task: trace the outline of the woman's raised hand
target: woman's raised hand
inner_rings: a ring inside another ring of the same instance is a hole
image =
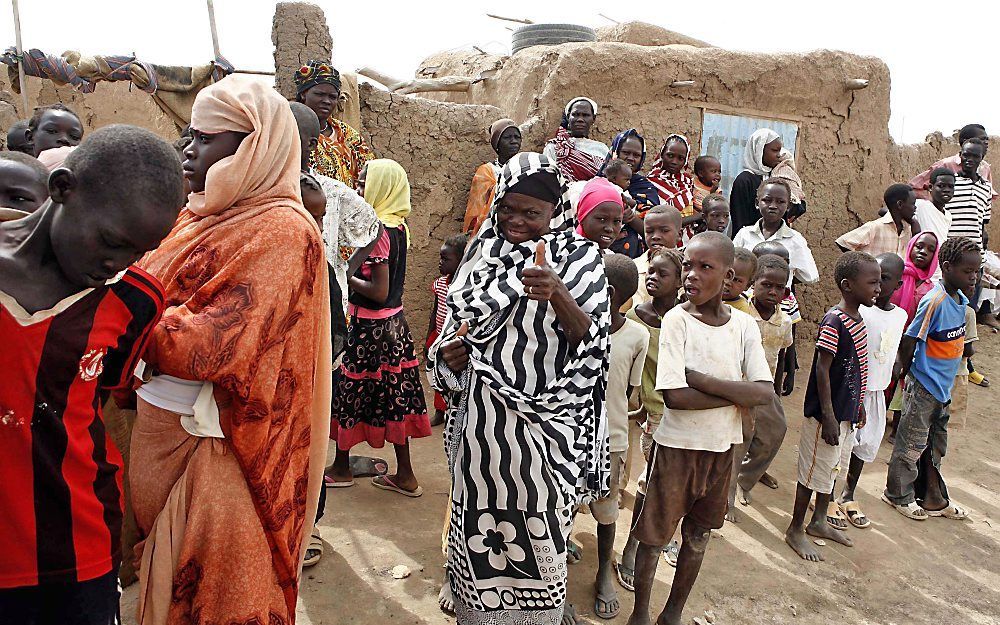
[[[546,246],[544,241],[539,241],[536,247],[535,258],[535,265],[524,269],[521,277],[526,296],[530,299],[537,301],[550,301],[554,294],[561,289],[565,289],[565,286],[558,274],[548,265],[545,259],[545,250]]]
[[[440,349],[441,355],[449,369],[457,373],[462,371],[467,367],[469,360],[467,347],[462,339],[468,332],[468,323],[463,321],[456,333],[455,338],[443,344]]]

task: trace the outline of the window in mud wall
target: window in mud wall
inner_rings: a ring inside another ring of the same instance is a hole
[[[798,126],[795,122],[711,112],[704,110],[700,154],[712,155],[720,160],[722,172],[720,191],[728,199],[734,179],[744,170],[743,157],[746,143],[752,133],[760,128],[769,128],[778,133],[782,140],[784,148],[795,155]],[[693,159],[691,165],[693,175]]]

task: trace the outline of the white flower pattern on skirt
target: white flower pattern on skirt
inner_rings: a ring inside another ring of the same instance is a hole
[[[517,568],[513,563],[525,561],[525,552],[520,546],[514,543],[517,536],[516,528],[507,521],[496,522],[492,514],[486,513],[481,516],[478,522],[478,527],[481,534],[474,535],[468,539],[469,548],[476,553],[484,553],[489,552],[488,559],[491,566],[500,572],[506,570],[509,562],[512,567]]]

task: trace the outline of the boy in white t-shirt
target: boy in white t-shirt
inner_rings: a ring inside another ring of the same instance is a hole
[[[940,246],[947,238],[952,225],[952,215],[944,208],[953,197],[955,192],[955,173],[948,168],[938,167],[931,172],[927,190],[930,195],[930,201],[917,198],[916,203],[915,217],[919,225],[921,232],[929,231],[936,235]],[[939,280],[941,276],[941,271],[938,265],[932,277],[933,282]]]
[[[685,250],[682,268],[683,283],[688,300],[663,315],[656,387],[664,393],[665,412],[655,435],[648,468],[645,500],[631,531],[639,543],[635,574],[635,607],[629,623],[650,624],[648,610],[659,552],[681,522],[683,538],[670,595],[657,623],[681,623],[682,610],[699,572],[712,529],[722,528],[726,512],[735,445],[742,443],[742,422],[740,411],[764,404],[773,398],[772,379],[762,345],[760,331],[750,315],[732,309],[721,300],[724,283],[733,276],[734,246],[727,236],[717,232],[706,232],[693,236]]]
[[[881,273],[881,291],[873,306],[863,306],[859,310],[867,331],[868,361],[868,383],[863,401],[866,415],[866,423],[854,431],[854,437],[843,446],[840,465],[848,467],[843,491],[837,502],[841,513],[852,526],[861,529],[869,527],[870,522],[855,499],[855,491],[864,465],[875,460],[885,431],[886,413],[885,391],[892,381],[892,374],[900,341],[906,328],[907,315],[905,310],[888,301],[901,284],[904,265],[900,257],[892,253],[885,253],[876,257]]]
[[[611,488],[609,496],[590,503],[590,509],[597,523],[598,567],[595,583],[595,613],[602,618],[611,619],[619,613],[620,605],[614,583],[613,552],[616,524],[619,514],[618,500],[622,473],[628,448],[628,398],[634,388],[640,386],[650,333],[641,323],[625,317],[619,310],[635,294],[638,287],[638,272],[632,258],[619,254],[609,254],[604,258],[605,272],[608,280],[611,303],[610,365],[606,401],[611,458]]]

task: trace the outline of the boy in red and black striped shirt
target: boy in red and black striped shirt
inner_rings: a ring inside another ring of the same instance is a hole
[[[121,559],[120,535],[122,519],[121,457],[105,431],[101,408],[110,391],[127,386],[143,348],[164,307],[163,289],[156,279],[131,265],[169,233],[184,199],[180,163],[170,145],[146,131],[128,126],[111,126],[93,133],[49,178],[50,201],[30,216],[0,224],[0,370],[5,378],[0,387],[0,475],[4,476],[0,502],[0,624],[108,624],[118,622],[117,572]]]

